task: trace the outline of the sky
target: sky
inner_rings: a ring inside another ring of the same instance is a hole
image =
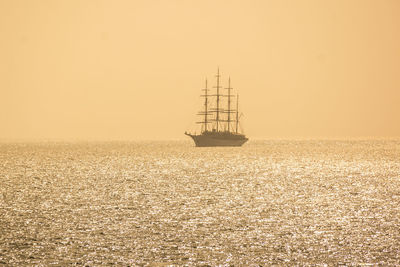
[[[192,129],[198,112],[202,107],[200,96],[206,77],[211,87],[215,82],[215,72],[220,68],[222,85],[226,86],[230,76],[235,93],[239,93],[243,128],[249,139],[294,138],[400,138],[400,9],[400,0],[303,0],[299,1],[269,0],[228,1],[220,0],[146,0],[142,1],[126,0],[0,0],[0,140],[136,140],[185,139],[184,131]]]

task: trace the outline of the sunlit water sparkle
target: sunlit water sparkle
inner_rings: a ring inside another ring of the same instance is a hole
[[[70,264],[94,266],[112,263],[124,265],[255,265],[288,264],[311,265],[363,265],[400,265],[400,140],[369,140],[365,141],[252,141],[239,148],[196,148],[188,141],[154,142],[67,143],[0,143],[0,265],[66,265]]]

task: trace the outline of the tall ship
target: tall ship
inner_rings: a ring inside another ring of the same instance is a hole
[[[184,133],[191,137],[197,147],[237,146],[241,146],[249,140],[244,134],[239,132],[239,121],[240,117],[239,112],[239,95],[236,94],[236,101],[232,101],[235,97],[232,93],[233,88],[231,86],[230,76],[228,82],[228,87],[224,88],[227,94],[221,94],[220,76],[219,67],[218,69],[216,79],[215,94],[209,94],[209,91],[206,78],[205,84],[204,93],[201,97],[204,97],[204,109],[197,114],[201,116],[201,121],[196,123],[201,124],[201,130],[200,134],[194,134],[186,132]],[[226,98],[226,107],[222,107],[221,102],[222,98]],[[235,109],[233,106],[236,104]]]

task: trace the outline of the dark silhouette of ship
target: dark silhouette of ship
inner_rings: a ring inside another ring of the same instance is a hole
[[[239,95],[236,95],[236,109],[232,109],[232,100],[235,96],[231,94],[232,88],[231,89],[230,77],[228,80],[227,95],[220,94],[220,75],[219,68],[216,77],[216,94],[209,95],[207,85],[207,78],[205,84],[204,95],[200,96],[205,98],[204,105],[204,111],[199,112],[198,115],[202,116],[202,121],[196,122],[202,125],[200,134],[193,134],[185,132],[185,134],[191,137],[194,141],[197,147],[231,146],[241,146],[249,140],[243,133],[239,133]],[[220,101],[222,97],[227,97],[227,105],[226,109],[220,107]],[[210,106],[210,99],[215,100],[215,103],[211,102]]]

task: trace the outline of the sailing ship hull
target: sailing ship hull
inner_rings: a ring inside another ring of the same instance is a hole
[[[248,141],[248,138],[242,137],[243,136],[238,136],[235,138],[229,138],[220,136],[200,135],[194,135],[186,134],[188,135],[194,140],[196,147],[216,147],[220,146],[229,147],[239,147],[243,145],[244,143]]]

